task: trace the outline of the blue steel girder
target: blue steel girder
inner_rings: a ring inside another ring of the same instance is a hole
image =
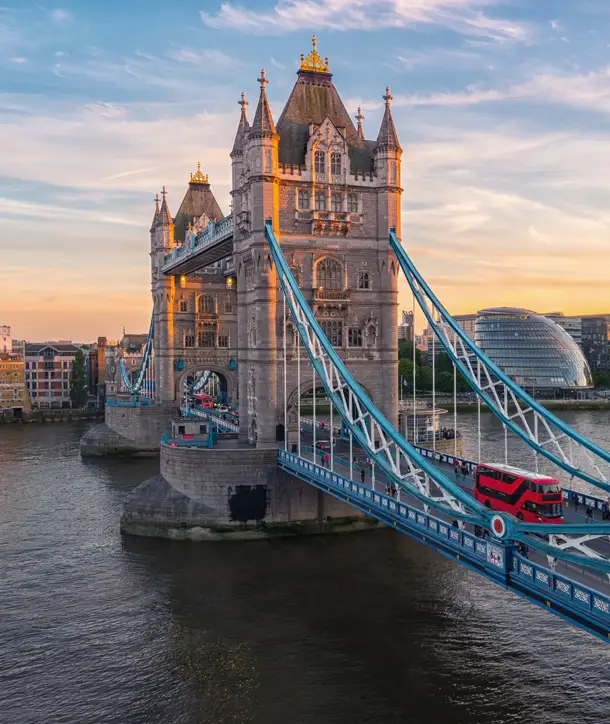
[[[324,334],[289,269],[269,220],[266,224],[266,238],[290,312],[310,361],[334,406],[357,441],[381,469],[401,488],[427,505],[443,511],[463,521],[488,527],[493,513],[466,493],[456,484],[445,476],[411,446],[384,417],[349,371]]]
[[[119,361],[119,366],[124,385],[130,393],[137,394],[141,389],[146,380],[146,373],[152,361],[154,338],[154,315],[151,319],[148,335],[141,364],[139,369],[138,376],[135,383],[132,384],[122,358]]]
[[[491,522],[498,517],[504,521],[504,531],[500,537],[527,541],[528,545],[546,551],[547,545],[535,535],[528,535],[527,525],[510,515],[498,513],[485,507],[454,482],[450,480],[396,431],[380,412],[351,374],[326,337],[291,273],[275,235],[270,220],[266,224],[266,237],[284,295],[308,357],[333,405],[356,440],[386,475],[401,489],[423,503],[460,520],[492,529]],[[599,533],[583,535],[579,527],[548,525],[542,528],[545,535],[550,535],[549,541],[554,557],[610,572],[610,560],[585,544],[598,537],[610,533],[610,526],[602,526]],[[577,549],[577,554],[566,552],[569,547]]]
[[[434,294],[408,256],[392,229],[390,236],[390,244],[413,293],[424,313],[428,322],[454,364],[480,399],[501,422],[536,452],[552,462],[569,474],[610,493],[610,483],[600,464],[607,466],[610,462],[610,453],[579,433],[547,410],[505,374],[468,336],[452,317]],[[584,460],[592,470],[588,473],[572,463],[574,450],[581,452]],[[546,440],[540,441],[539,428],[540,424],[548,436]],[[508,408],[512,404],[517,412],[511,415]],[[504,401],[500,397],[501,388],[506,390]],[[534,430],[527,417],[528,413],[534,423]],[[564,450],[563,441],[568,442],[568,451]],[[481,370],[486,378],[481,380]]]

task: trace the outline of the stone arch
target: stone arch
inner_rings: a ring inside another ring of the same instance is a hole
[[[289,411],[297,408],[298,396],[298,388],[295,386],[292,391],[288,396],[287,406]],[[300,388],[301,396],[313,389],[313,381],[310,376],[310,379],[302,379]],[[366,393],[372,399],[370,393],[365,386],[359,383]],[[323,387],[319,379],[315,388],[318,389]]]
[[[204,370],[208,370],[217,374],[221,381],[221,390],[226,384],[226,391],[229,403],[236,404],[237,400],[238,383],[237,378],[237,371],[233,372],[222,366],[207,362],[192,362],[187,364],[179,376],[176,377],[176,399],[182,399],[184,392],[184,386],[188,377]]]

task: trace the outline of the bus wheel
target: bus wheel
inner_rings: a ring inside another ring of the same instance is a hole
[[[522,513],[520,512],[518,512],[516,516],[519,520],[523,521],[524,519],[524,517]]]

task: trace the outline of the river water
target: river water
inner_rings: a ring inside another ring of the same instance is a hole
[[[121,502],[134,485],[159,471],[157,461],[81,461],[77,445],[86,425],[0,426],[0,724],[220,724],[251,722],[255,724],[403,724],[554,724],[607,722],[610,710],[610,646],[505,591],[407,537],[389,530],[349,535],[239,543],[186,543],[121,537],[118,525]],[[600,442],[608,443],[609,415],[597,412],[563,415]],[[486,451],[503,450],[503,432],[486,417]],[[465,431],[477,421],[471,417],[459,424]]]

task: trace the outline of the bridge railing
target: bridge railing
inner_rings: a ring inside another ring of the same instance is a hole
[[[580,504],[590,507],[595,510],[603,511],[605,505],[609,507],[608,500],[567,488],[562,488],[562,494],[564,501],[569,503],[575,500]],[[415,445],[415,448],[423,455],[436,461],[452,466],[456,459],[460,465],[464,464],[467,466],[469,474],[473,475],[474,471],[477,466],[476,462],[462,458],[449,453],[443,453],[425,448],[421,446]]]
[[[610,637],[610,597],[590,587],[534,562],[516,552],[516,546],[495,539],[481,538],[448,522],[374,489],[285,450],[278,450],[278,466],[322,490],[350,503],[360,510],[471,567],[533,602],[559,613],[606,640]]]
[[[105,399],[105,405],[111,407],[150,407],[156,405],[156,401],[149,398],[143,398],[145,399],[131,400]]]
[[[210,221],[205,229],[196,236],[193,243],[186,241],[180,246],[175,246],[169,254],[165,255],[164,262],[164,269],[185,258],[193,254],[197,254],[209,247],[227,238],[233,234],[234,223],[233,214],[230,214],[218,222]]]
[[[171,437],[168,433],[164,433],[161,438],[161,443],[172,447],[195,448],[209,448],[210,446],[208,438],[195,438],[189,439],[175,438]]]

